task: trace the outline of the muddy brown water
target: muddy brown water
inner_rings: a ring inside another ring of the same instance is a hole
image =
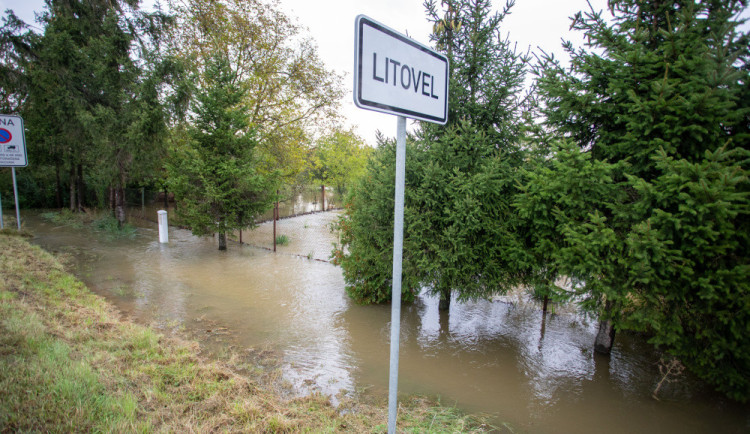
[[[298,217],[300,224],[289,225],[290,250],[276,252],[231,242],[227,252],[217,252],[216,239],[195,237],[188,231],[170,228],[170,244],[160,245],[155,223],[134,219],[138,227],[134,239],[115,239],[47,221],[30,211],[22,216],[24,226],[34,234],[32,241],[50,251],[68,255],[78,276],[132,318],[164,330],[185,332],[211,345],[271,350],[281,357],[284,376],[301,393],[318,391],[331,395],[366,393],[387,396],[390,319],[390,306],[359,306],[346,297],[341,268],[293,253],[293,245],[315,234],[324,240],[323,253],[335,239],[327,230],[336,213],[324,213]],[[726,400],[689,375],[663,386],[658,402],[650,394],[659,381],[658,355],[638,337],[619,335],[610,358],[592,353],[596,322],[565,307],[543,319],[539,305],[520,294],[489,301],[453,302],[450,315],[439,314],[436,298],[422,294],[415,303],[403,306],[399,392],[430,395],[466,411],[490,414],[497,425],[518,432],[543,433],[750,433],[750,408]]]

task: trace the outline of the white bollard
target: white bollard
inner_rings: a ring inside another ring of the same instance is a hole
[[[163,210],[156,211],[158,215],[159,237],[159,243],[168,243],[169,239],[168,238],[168,222],[167,211]]]

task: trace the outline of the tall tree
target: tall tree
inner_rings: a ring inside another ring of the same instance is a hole
[[[342,194],[358,180],[362,177],[367,163],[368,158],[372,149],[353,131],[337,128],[332,132],[322,137],[316,142],[316,146],[311,152],[311,178],[319,183],[336,187],[338,193]]]
[[[515,243],[512,229],[515,220],[510,211],[515,186],[515,168],[523,159],[524,150],[519,146],[523,132],[520,120],[524,108],[521,93],[524,75],[524,59],[501,34],[500,24],[514,2],[509,2],[501,13],[493,13],[488,0],[452,0],[443,2],[439,9],[434,1],[425,2],[428,18],[434,25],[432,40],[438,49],[448,56],[451,67],[449,87],[449,120],[446,127],[423,123],[407,150],[404,257],[404,299],[409,300],[423,285],[441,298],[440,307],[447,310],[454,289],[460,299],[483,297],[507,290],[514,281]],[[392,179],[386,182],[381,174],[370,173],[381,168],[370,166],[368,173],[350,201],[349,208],[341,223],[349,255],[338,252],[350,292],[356,300],[382,302],[390,297],[390,254],[392,235],[393,199],[374,204],[364,203],[374,196],[381,197],[392,190]],[[374,207],[384,208],[373,213],[379,216],[391,215],[390,219],[374,226],[360,210]],[[384,144],[375,157],[379,165],[392,165],[391,147]],[[373,275],[385,272],[389,275]]]
[[[368,160],[364,175],[353,187],[345,198],[345,211],[336,224],[340,233],[340,244],[335,246],[333,254],[333,263],[342,266],[347,294],[357,302],[362,304],[383,303],[391,300],[393,235],[395,161],[396,157],[396,145],[394,140],[387,140],[378,133],[378,145]],[[411,302],[421,286],[411,256],[412,250],[405,248],[404,253],[402,285],[402,298],[404,302]],[[406,142],[406,164],[410,169],[417,154],[413,141],[410,136]],[[406,186],[414,185],[410,178],[413,171],[407,170]],[[405,238],[409,236],[409,230],[404,230]]]
[[[608,353],[616,328],[648,332],[651,341],[733,398],[745,400],[750,396],[750,342],[746,337],[750,331],[750,218],[748,163],[750,103],[746,97],[750,76],[750,38],[739,30],[736,18],[747,2],[730,0],[645,2],[632,0],[615,0],[608,2],[614,19],[606,21],[596,11],[576,14],[572,27],[587,34],[587,49],[577,49],[565,44],[572,61],[569,70],[548,58],[538,74],[547,127],[578,146],[561,145],[552,164],[533,175],[519,204],[521,212],[552,215],[558,237],[550,258],[563,273],[577,278],[585,307],[599,313],[602,321],[597,349]]]
[[[178,54],[196,71],[200,71],[213,53],[220,52],[229,62],[238,79],[238,85],[243,88],[249,123],[257,130],[258,150],[262,154],[261,169],[269,173],[282,169],[284,178],[291,182],[304,170],[306,157],[315,132],[323,132],[330,126],[328,122],[337,116],[338,102],[343,94],[340,77],[325,68],[317,53],[316,46],[289,17],[279,10],[275,4],[261,0],[222,0],[216,1],[189,0],[168,2],[180,18],[173,37]],[[199,85],[204,78],[196,76]]]
[[[100,1],[46,0],[46,9],[39,21],[45,27],[42,35],[27,33],[23,39],[10,39],[17,54],[11,63],[16,75],[25,79],[16,87],[23,96],[14,98],[24,104],[19,108],[27,122],[30,142],[36,143],[30,156],[36,163],[54,165],[58,188],[58,205],[60,201],[60,171],[67,170],[70,195],[69,206],[74,210],[82,209],[86,195],[84,187],[88,182],[102,197],[104,188],[114,188],[118,198],[115,213],[121,224],[125,217],[124,188],[134,175],[138,177],[157,161],[165,130],[159,89],[162,82],[154,53],[160,36],[169,19],[159,12],[145,13],[138,10],[138,1]]]
[[[226,234],[230,231],[244,228],[251,225],[255,217],[270,207],[274,199],[278,176],[260,173],[258,166],[257,140],[254,131],[249,125],[247,108],[244,102],[245,92],[227,58],[219,53],[209,59],[202,74],[203,86],[198,90],[193,108],[195,115],[194,124],[189,128],[187,143],[178,148],[168,167],[172,190],[179,202],[178,215],[186,221],[196,235],[218,233],[219,250],[226,250]]]

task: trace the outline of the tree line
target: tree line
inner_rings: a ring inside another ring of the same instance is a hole
[[[256,216],[269,209],[274,201],[291,196],[307,183],[334,185],[343,191],[362,170],[348,170],[349,166],[363,167],[369,149],[357,134],[342,127],[337,105],[343,93],[340,76],[324,66],[312,41],[297,24],[274,5],[258,0],[168,1],[166,10],[143,11],[138,0],[45,0],[45,8],[34,24],[25,23],[8,10],[0,34],[0,112],[24,116],[30,165],[19,172],[20,197],[25,207],[67,207],[75,213],[90,208],[109,209],[120,225],[126,220],[125,189],[131,186],[173,191],[178,203],[178,213],[196,234],[218,233],[220,250],[225,248],[226,232],[252,227]],[[0,192],[9,197],[9,172],[0,173]]]
[[[564,43],[570,66],[544,53],[534,56],[518,52],[502,31],[502,22],[515,2],[509,0],[501,11],[494,13],[489,0],[425,1],[428,20],[433,24],[432,43],[450,59],[449,122],[444,126],[422,123],[407,140],[405,215],[402,298],[409,302],[423,289],[439,297],[441,309],[448,309],[452,294],[459,300],[487,298],[524,286],[545,301],[573,301],[600,319],[595,350],[609,354],[617,331],[645,333],[651,344],[733,399],[747,401],[750,396],[750,249],[750,36],[739,29],[746,0],[608,1],[608,11],[585,10],[573,16],[571,28],[585,35],[583,48]],[[338,223],[342,236],[333,257],[342,266],[349,295],[360,303],[382,303],[390,301],[394,194],[395,142],[382,137],[365,173],[347,199],[346,211]],[[523,86],[527,73],[535,80],[531,92]]]

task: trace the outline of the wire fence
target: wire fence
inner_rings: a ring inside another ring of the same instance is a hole
[[[338,242],[338,233],[334,230],[333,226],[342,212],[341,210],[332,210],[328,211],[314,211],[263,222],[251,231],[241,231],[241,243],[262,248],[284,254],[288,254],[320,261],[330,261],[330,259],[334,244]],[[236,240],[240,241],[240,236],[238,232]]]
[[[307,188],[286,200],[279,201],[273,209],[258,217],[255,228],[229,234],[229,240],[258,248],[320,261],[330,261],[334,243],[338,243],[338,233],[332,229],[341,212],[341,196],[332,189],[318,186]],[[173,212],[175,207],[174,198],[168,193],[146,189],[127,189],[125,194],[129,215],[157,223],[157,210],[164,209],[168,211],[171,225],[175,223]]]

